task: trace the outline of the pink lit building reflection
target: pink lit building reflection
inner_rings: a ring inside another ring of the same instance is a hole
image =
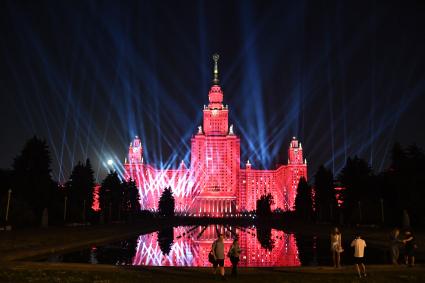
[[[242,252],[239,266],[246,267],[301,266],[295,239],[293,234],[287,234],[279,230],[271,229],[271,238],[273,241],[273,249],[269,250],[263,248],[257,238],[257,230],[253,227],[244,228],[229,226],[224,227],[220,226],[211,225],[206,227],[198,226],[176,227],[173,230],[174,234],[170,252],[167,255],[162,253],[158,240],[158,235],[156,232],[151,234],[141,235],[138,240],[136,253],[133,259],[133,265],[164,266],[186,266],[209,267],[212,265],[208,262],[208,256],[212,243],[216,239],[217,231],[225,234],[225,252],[227,252],[232,242],[232,236],[236,234],[238,235]],[[225,259],[225,266],[231,265],[229,258]]]

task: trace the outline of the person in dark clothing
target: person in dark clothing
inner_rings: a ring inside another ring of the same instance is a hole
[[[232,277],[236,277],[237,275],[237,266],[240,259],[239,259],[241,251],[238,240],[238,238],[234,238],[234,240],[229,250],[228,255],[232,264],[232,271],[231,275]]]
[[[408,231],[405,232],[405,237],[403,241],[403,242],[405,246],[405,261],[406,265],[413,267],[415,264],[415,257],[416,241],[414,236],[412,232],[408,230]]]

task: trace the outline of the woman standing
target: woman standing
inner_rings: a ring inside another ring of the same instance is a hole
[[[336,226],[331,233],[330,237],[331,245],[331,249],[333,261],[333,266],[337,268],[341,267],[340,266],[340,253],[342,253],[344,251],[342,247],[342,237],[340,232],[338,228]]]
[[[392,232],[390,236],[390,242],[391,240],[390,246],[390,250],[392,262],[392,264],[397,265],[398,265],[398,261],[400,252],[400,246],[401,240],[400,242],[399,236],[400,232],[398,228],[395,228]]]
[[[236,277],[237,275],[237,266],[240,259],[239,258],[241,251],[238,241],[238,239],[239,238],[235,237],[233,242],[229,250],[228,255],[232,264],[232,271],[231,275],[232,277]]]

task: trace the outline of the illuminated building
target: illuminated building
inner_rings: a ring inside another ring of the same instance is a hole
[[[229,113],[229,107],[223,104],[223,92],[219,84],[218,73],[218,55],[214,55],[214,79],[208,95],[209,103],[203,107],[203,125],[198,127],[197,131],[191,139],[191,162],[188,168],[183,161],[177,169],[157,169],[143,161],[143,150],[140,138],[136,136],[129,148],[128,158],[125,163],[125,178],[135,180],[140,192],[142,209],[156,209],[160,195],[165,188],[171,187],[175,198],[177,211],[194,215],[215,216],[231,216],[239,212],[255,210],[256,206],[256,200],[265,194],[271,193],[274,199],[273,209],[279,208],[285,211],[294,209],[296,190],[300,177],[307,177],[307,166],[306,161],[303,157],[303,150],[300,142],[294,137],[290,142],[288,153],[288,164],[280,166],[273,170],[258,170],[252,167],[248,160],[241,169],[240,152],[240,139],[234,132],[233,125],[229,125],[228,117]]]

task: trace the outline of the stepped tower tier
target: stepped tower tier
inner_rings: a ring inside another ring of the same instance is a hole
[[[236,196],[238,188],[238,176],[240,165],[240,139],[233,132],[233,127],[229,130],[228,123],[228,108],[223,105],[223,93],[219,84],[218,61],[219,57],[217,54],[213,56],[214,64],[214,79],[208,96],[209,102],[208,106],[203,109],[203,132],[199,131],[192,139],[191,144],[191,169],[195,171],[196,178],[200,191],[196,198],[196,204],[193,208],[193,213],[208,214],[214,215],[224,213],[236,213]]]
[[[140,138],[137,136],[135,136],[134,140],[130,144],[128,154],[128,162],[133,164],[142,163],[143,149]]]
[[[218,69],[218,61],[219,57],[216,53],[213,57],[214,61],[214,75],[213,84],[210,89],[208,96],[209,100],[209,103],[207,107],[204,107],[203,114],[203,127],[205,135],[210,136],[226,136],[229,130],[228,127],[228,107],[223,105],[223,93],[221,89],[220,85],[218,85],[219,80],[218,77],[219,76]]]

